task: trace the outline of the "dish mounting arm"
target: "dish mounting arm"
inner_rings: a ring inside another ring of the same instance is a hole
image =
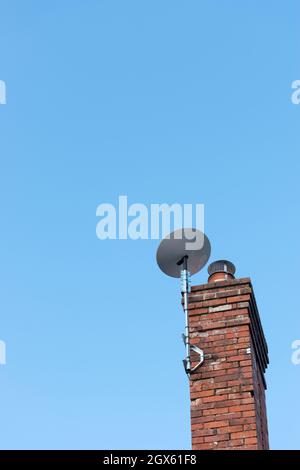
[[[183,306],[185,318],[185,333],[183,334],[183,338],[185,346],[186,357],[183,361],[184,367],[186,372],[188,376],[193,372],[203,363],[204,359],[204,353],[201,349],[194,345],[190,345],[189,319],[188,303],[189,299],[189,294],[191,290],[191,285],[190,274],[188,270],[188,255],[185,255],[177,264],[182,267],[181,272],[181,291],[183,295]],[[199,362],[191,369],[191,363],[190,354],[191,350],[199,355]]]

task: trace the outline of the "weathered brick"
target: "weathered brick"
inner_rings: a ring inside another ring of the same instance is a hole
[[[232,303],[243,302],[249,300],[250,300],[250,295],[248,294],[244,295],[237,296],[227,297],[227,303]]]
[[[229,425],[229,421],[227,420],[225,421],[212,421],[205,423],[204,424],[204,428],[221,428]]]
[[[207,442],[213,442],[226,441],[228,440],[230,435],[227,432],[226,434],[222,434],[210,436],[204,438],[204,441]]]
[[[257,438],[255,437],[250,437],[245,439],[245,444],[248,445],[253,445],[257,444]]]
[[[223,431],[226,433],[233,433],[243,431],[243,426],[241,425],[233,425],[235,426],[230,425],[225,427],[220,430],[220,432]]]
[[[255,413],[254,409],[252,410],[247,410],[242,412],[243,417],[255,417],[256,413]]]
[[[203,410],[203,416],[208,416],[217,415],[215,414],[221,415],[225,413],[228,413],[229,408],[227,407],[222,407],[224,408],[213,409],[215,408]]]
[[[232,412],[241,412],[245,413],[247,412],[254,411],[254,404],[247,405],[245,404],[240,404],[236,406],[235,405],[231,406],[230,405],[229,411]]]
[[[228,397],[228,395],[218,395],[220,396],[204,397],[203,399],[203,403],[214,403],[222,401],[225,401]]]
[[[214,430],[212,429],[200,429],[202,430],[198,430],[192,431],[192,437],[201,437],[214,435],[216,434]]]
[[[254,417],[249,418],[243,417],[241,418],[230,419],[230,422],[229,420],[230,425],[246,425],[255,422]]]
[[[268,440],[265,408],[264,388],[262,380],[263,373],[259,369],[260,365],[256,351],[258,347],[264,348],[262,332],[258,328],[259,323],[256,319],[255,301],[250,280],[246,278],[241,280],[235,279],[193,287],[189,302],[190,314],[190,341],[205,351],[205,362],[190,378],[192,443],[193,449],[268,449]],[[193,352],[190,357],[194,366],[199,357]],[[257,405],[262,409],[262,414],[257,412]],[[254,330],[255,336],[251,336]]]
[[[250,431],[244,431],[231,433],[231,438],[233,439],[237,439],[241,438],[244,439],[248,437],[255,437],[257,436],[257,432],[256,430],[252,430]]]

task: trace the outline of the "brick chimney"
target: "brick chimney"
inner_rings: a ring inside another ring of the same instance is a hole
[[[223,260],[210,264],[209,269],[210,276],[207,284],[192,287],[189,299],[190,342],[204,351],[204,362],[190,377],[192,446],[193,450],[210,449],[220,449],[253,450],[269,448],[265,397],[266,384],[264,375],[268,362],[268,349],[262,328],[250,278],[234,279],[235,268],[232,263]],[[195,353],[191,352],[192,367],[199,361]]]

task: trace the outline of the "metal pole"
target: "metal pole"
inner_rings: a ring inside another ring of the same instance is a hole
[[[185,324],[185,349],[186,353],[185,364],[185,368],[188,375],[191,369],[190,356],[190,349],[189,326],[188,302],[188,296],[190,288],[189,275],[187,263],[188,256],[184,256],[182,266],[183,264],[183,269],[181,273],[182,286],[181,287],[183,295],[184,304]]]
[[[189,373],[191,368],[190,361],[190,350],[189,331],[189,326],[188,321],[189,323],[188,316],[188,294],[186,291],[184,294],[184,303],[185,323],[185,339],[186,359],[186,369],[187,373]]]

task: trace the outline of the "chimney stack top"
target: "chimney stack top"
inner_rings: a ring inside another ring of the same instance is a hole
[[[209,283],[228,280],[236,278],[234,276],[236,269],[234,265],[234,264],[229,261],[225,260],[217,260],[209,265],[208,269],[209,277],[208,281]]]

